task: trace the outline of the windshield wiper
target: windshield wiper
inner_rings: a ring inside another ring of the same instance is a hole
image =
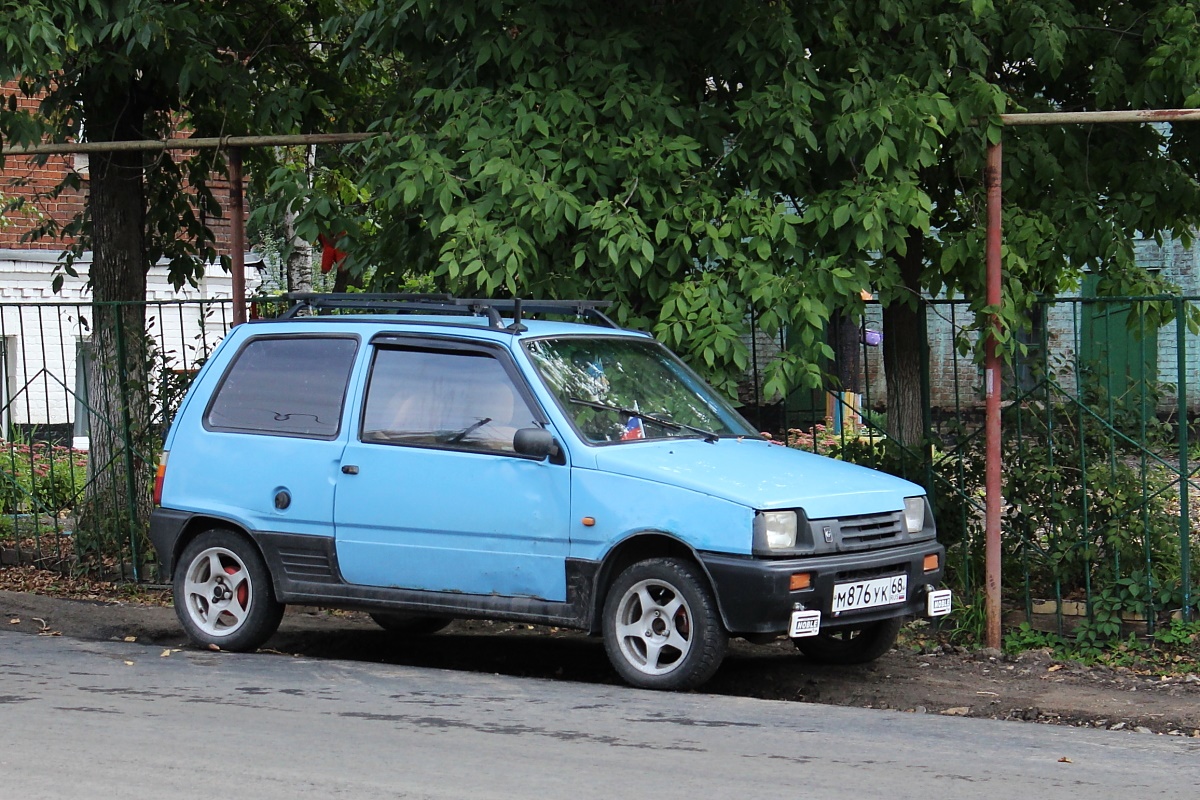
[[[452,433],[443,441],[448,444],[456,444],[461,442],[467,436],[491,422],[493,418],[485,417],[459,431]]]
[[[593,408],[612,411],[646,420],[669,430],[686,430],[702,436],[707,443],[716,443],[720,437],[717,433],[698,427],[665,419],[653,414],[619,406],[572,397],[568,397],[568,402]]]

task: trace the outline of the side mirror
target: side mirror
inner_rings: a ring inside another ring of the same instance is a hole
[[[513,444],[515,452],[521,455],[543,458],[559,455],[559,445],[550,431],[540,428],[523,428],[516,431]]]

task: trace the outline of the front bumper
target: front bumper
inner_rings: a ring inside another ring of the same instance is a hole
[[[723,619],[728,630],[735,634],[781,634],[787,632],[792,611],[802,609],[821,612],[821,630],[850,627],[899,616],[926,616],[926,587],[939,585],[944,573],[944,548],[933,539],[881,550],[778,560],[704,552],[698,555],[712,580]],[[908,575],[908,597],[903,603],[836,614],[832,612],[834,584],[901,574]],[[789,589],[791,575],[802,572],[812,576],[810,589],[795,591]],[[939,569],[927,572],[923,568],[925,556],[938,554]]]

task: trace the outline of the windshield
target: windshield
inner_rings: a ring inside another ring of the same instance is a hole
[[[566,337],[530,340],[524,344],[541,377],[581,435],[590,443],[614,442],[672,437],[701,437],[712,440],[721,435],[758,436],[748,423],[725,401],[660,344],[651,340],[610,337]]]

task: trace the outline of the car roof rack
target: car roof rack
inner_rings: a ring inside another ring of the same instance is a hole
[[[576,300],[543,300],[458,298],[448,294],[380,293],[288,293],[281,297],[291,305],[279,319],[293,319],[305,310],[317,315],[325,315],[340,310],[368,311],[390,313],[441,314],[487,316],[490,327],[515,333],[527,330],[522,323],[523,314],[538,314],[572,315],[593,319],[605,326],[616,329],[620,327],[600,310],[612,306],[610,301]],[[512,321],[506,326],[501,314],[508,314]]]

